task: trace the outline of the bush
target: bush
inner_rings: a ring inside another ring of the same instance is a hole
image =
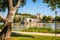
[[[59,34],[60,34],[60,29],[56,29],[56,33]]]

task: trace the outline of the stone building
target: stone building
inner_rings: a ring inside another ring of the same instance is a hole
[[[38,17],[36,18],[30,18],[29,16],[17,15],[16,16],[16,17],[20,17],[22,22],[26,23],[33,22],[40,22],[43,16],[39,13],[38,12],[36,16]]]
[[[43,17],[40,13],[37,13],[37,19],[39,23]]]
[[[25,19],[24,17],[24,22],[27,23],[31,23],[36,22],[36,19],[34,19],[26,17]]]

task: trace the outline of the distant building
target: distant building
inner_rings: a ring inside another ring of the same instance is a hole
[[[31,22],[30,20],[32,19],[30,18],[24,18],[24,22],[26,22],[24,23]]]
[[[26,17],[22,20],[24,20],[24,23],[30,23],[37,22],[37,19],[35,19]]]
[[[25,23],[34,22],[40,22],[43,17],[40,13],[37,13],[36,17],[37,15],[37,18],[31,18],[28,16],[24,16],[20,14],[19,16],[19,14],[15,16],[18,18],[20,17],[22,22],[23,20]]]
[[[37,20],[40,21],[42,21],[40,20],[44,17],[39,13],[37,13]]]

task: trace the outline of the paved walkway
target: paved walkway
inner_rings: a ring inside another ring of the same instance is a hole
[[[15,31],[11,31],[13,32],[21,34],[27,34],[36,35],[47,36],[54,36],[56,35],[52,33],[44,33],[32,32],[25,32]],[[55,34],[57,35],[55,36],[59,36],[60,38],[60,34]],[[1,31],[1,30],[0,29],[0,31]]]
[[[49,33],[43,33],[31,32],[25,32],[15,31],[11,31],[13,32],[23,34],[27,34],[36,35],[47,36],[55,36],[55,34]],[[60,36],[60,34],[56,34],[56,36]]]

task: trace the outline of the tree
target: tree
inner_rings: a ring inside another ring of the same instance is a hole
[[[4,12],[6,8],[8,9],[8,13],[7,17],[3,18],[1,15],[0,18],[2,18],[3,19],[4,25],[3,24],[4,27],[1,32],[0,35],[0,40],[9,40],[12,28],[13,21],[15,14],[19,7],[23,6],[24,4],[25,6],[26,0],[0,0],[0,11],[3,11]],[[36,0],[32,0],[35,2],[36,2]]]
[[[43,16],[43,19],[42,17],[43,22],[47,22],[47,16]]]
[[[21,22],[21,18],[19,17],[15,16],[13,22]]]
[[[48,16],[47,19],[48,23],[50,21],[52,21],[52,17],[50,16]]]
[[[33,15],[31,15],[30,18],[37,18],[37,16]]]
[[[52,10],[55,10],[56,8],[60,8],[60,0],[43,0],[44,3],[48,4],[48,7],[51,7]]]
[[[60,21],[60,17],[58,16],[54,17],[57,19],[54,20],[59,21]]]
[[[3,27],[4,25],[4,27],[0,34],[0,40],[9,40],[10,35],[11,33],[12,25],[15,14],[19,7],[20,6],[21,7],[22,5],[22,8],[24,4],[25,6],[26,0],[0,0],[0,11],[3,11],[4,12],[6,8],[8,9],[8,13],[7,17],[3,18],[1,15],[0,18],[2,18],[2,20],[4,23]],[[57,1],[53,0],[46,0],[46,3],[51,4],[49,6],[53,7],[52,8],[52,9],[56,8],[56,6],[60,7],[59,4],[60,6],[60,0]],[[35,2],[36,2],[36,0],[32,0]],[[45,1],[45,0],[44,0],[44,1]]]

